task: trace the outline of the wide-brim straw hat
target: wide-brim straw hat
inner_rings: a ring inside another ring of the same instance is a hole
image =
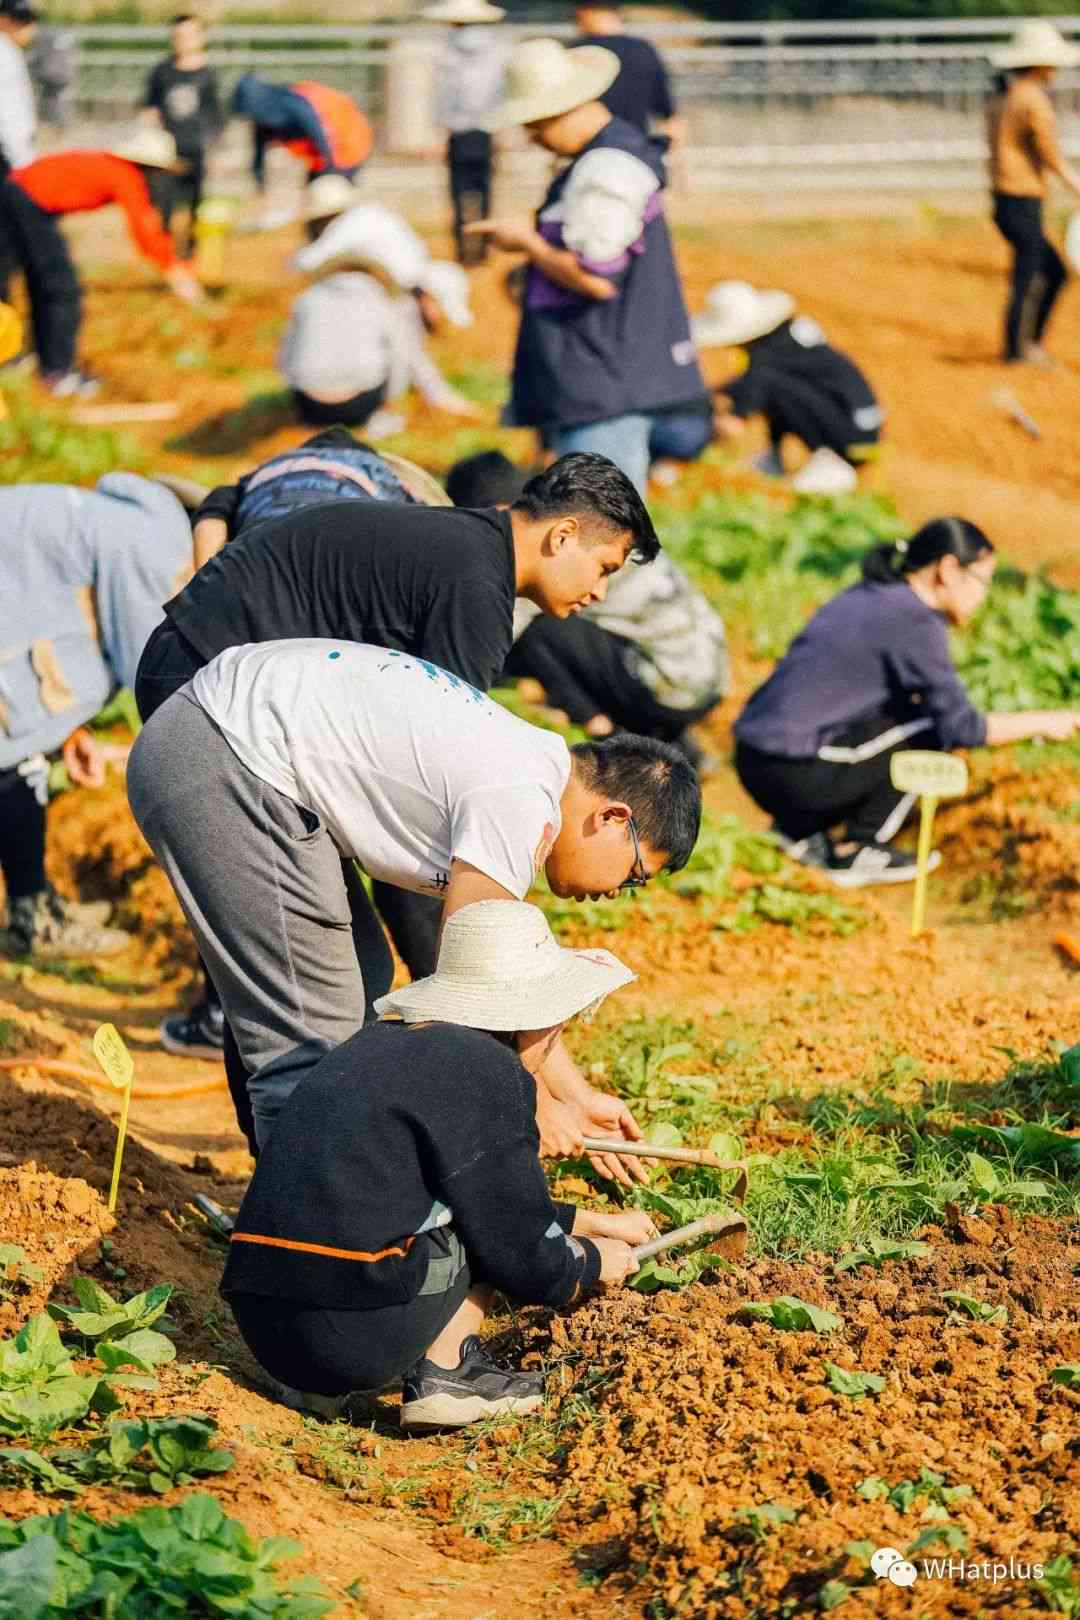
[[[737,346],[749,342],[774,330],[794,313],[794,301],[788,294],[778,290],[759,291],[746,282],[730,281],[714,285],[707,294],[705,311],[692,320],[692,330],[695,343],[699,346]]]
[[[453,504],[447,492],[430,473],[410,460],[385,450],[379,450],[378,454],[389,466],[399,481],[416,502],[422,505],[448,507]]]
[[[435,974],[379,998],[374,1005],[377,1014],[397,1013],[408,1023],[436,1020],[494,1032],[542,1029],[563,1023],[577,1014],[594,1009],[611,992],[631,982],[637,976],[609,952],[601,949],[571,950],[558,945],[541,910],[527,902],[495,900],[474,903],[454,912],[444,927]]]
[[[342,174],[324,174],[314,179],[308,188],[304,200],[304,218],[309,221],[333,216],[349,210],[363,200],[361,192]]]
[[[125,139],[107,149],[110,154],[142,166],[173,170],[183,166],[178,154],[174,137],[164,129],[147,127],[134,131]]]
[[[602,96],[613,84],[621,69],[620,59],[612,52],[598,46],[583,46],[569,49],[556,39],[531,39],[517,46],[510,56],[506,75],[507,98],[482,121],[482,127],[491,131],[557,116]]]
[[[1001,69],[1015,69],[1031,67],[1045,67],[1066,68],[1080,64],[1080,49],[1068,41],[1051,22],[1041,19],[1032,19],[1020,25],[1009,45],[990,53],[991,65]]]
[[[439,3],[424,7],[419,16],[426,21],[452,25],[489,24],[501,21],[507,15],[503,8],[490,4],[485,0],[439,0]]]

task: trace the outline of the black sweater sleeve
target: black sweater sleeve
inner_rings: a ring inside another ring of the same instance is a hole
[[[563,1306],[571,1303],[597,1283],[600,1267],[600,1253],[588,1239],[570,1237],[564,1227],[573,1222],[573,1206],[553,1204],[539,1159],[539,1136],[533,1115],[535,1092],[532,1080],[522,1071],[514,1125],[508,1130],[505,1112],[491,1141],[477,1142],[475,1154],[458,1168],[444,1170],[443,1181],[454,1224],[467,1253],[474,1280],[497,1287],[521,1302]]]
[[[219,486],[212,490],[195,513],[192,521],[194,526],[205,518],[215,518],[224,520],[229,530],[229,539],[233,538],[233,524],[242,494],[242,480],[236,484]]]

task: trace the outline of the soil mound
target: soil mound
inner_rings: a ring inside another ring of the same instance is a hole
[[[1080,1398],[1048,1381],[1053,1366],[1076,1359],[1080,1342],[1075,1276],[1080,1246],[1050,1222],[998,1210],[955,1231],[927,1230],[934,1254],[924,1261],[834,1276],[817,1264],[752,1263],[678,1295],[619,1295],[551,1324],[552,1348],[576,1364],[575,1383],[592,1391],[597,1411],[580,1422],[566,1457],[562,1486],[569,1486],[593,1564],[629,1588],[646,1571],[673,1610],[704,1620],[743,1620],[751,1615],[811,1612],[826,1581],[869,1587],[875,1614],[910,1615],[911,1594],[878,1582],[865,1568],[874,1546],[910,1549],[921,1534],[928,1559],[966,1546],[965,1558],[1048,1562],[1080,1529],[1080,1464],[1075,1439]],[[827,1306],[844,1320],[838,1334],[786,1333],[738,1317],[741,1304],[784,1294]],[[945,1479],[916,1493],[906,1510],[856,1491],[866,1479],[918,1482],[922,1468]],[[1007,1307],[1007,1325],[993,1328],[951,1311],[944,1290],[958,1290]],[[825,1363],[885,1377],[884,1390],[857,1400],[828,1388]],[[986,1589],[948,1582],[942,1615],[985,1613]],[[1045,1612],[1038,1595],[1020,1582],[997,1593],[1010,1617]],[[762,1505],[793,1510],[779,1537]]]

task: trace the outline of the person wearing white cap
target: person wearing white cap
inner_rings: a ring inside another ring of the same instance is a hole
[[[460,329],[472,324],[466,273],[458,265],[431,259],[424,244],[401,217],[380,203],[365,201],[342,175],[317,177],[306,194],[309,243],[295,257],[295,267],[318,278],[296,301],[278,356],[278,365],[290,385],[301,419],[313,424],[343,423],[367,428],[369,438],[393,430],[392,421],[379,408],[413,385],[430,406],[460,416],[475,417],[477,408],[449,385],[425,347],[425,337],[445,319]]]
[[[457,1427],[494,1415],[531,1413],[543,1402],[543,1375],[504,1371],[485,1354],[478,1335],[496,1288],[516,1301],[562,1307],[578,1303],[597,1285],[617,1286],[638,1268],[632,1248],[657,1234],[646,1212],[596,1213],[551,1201],[539,1157],[536,1076],[570,1018],[588,1014],[635,975],[607,951],[561,949],[539,910],[522,902],[496,900],[467,905],[448,920],[434,975],[382,998],[377,1009],[403,1021],[370,1025],[324,1057],[283,1110],[239,1211],[221,1286],[247,1344],[266,1372],[300,1395],[297,1404],[325,1412],[346,1393],[402,1382],[401,1423],[406,1429]]]
[[[740,437],[752,415],[765,417],[771,445],[754,463],[758,470],[775,477],[784,474],[782,442],[789,435],[800,439],[813,454],[791,481],[803,493],[840,494],[856,487],[858,466],[873,457],[885,416],[865,376],[849,357],[829,344],[817,322],[796,312],[793,298],[781,291],[760,291],[741,281],[716,284],[707,295],[705,311],[693,321],[697,345],[743,349],[746,363],[742,372],[722,384],[716,395],[716,431],[721,438]]]
[[[505,10],[484,0],[439,0],[420,12],[424,21],[445,25],[450,30],[439,65],[436,88],[435,119],[448,132],[447,159],[456,251],[460,263],[474,266],[486,259],[487,244],[485,238],[464,235],[463,225],[488,215],[492,191],[494,150],[491,132],[481,126],[501,98],[510,47],[493,26],[504,18]]]
[[[613,116],[599,99],[619,74],[619,57],[591,44],[568,50],[551,38],[519,44],[509,61],[507,99],[488,119],[489,128],[524,125],[531,139],[566,162],[552,182],[534,222],[490,219],[465,227],[509,251],[524,252],[528,261],[508,418],[514,424],[539,428],[557,454],[588,449],[609,456],[643,492],[648,474],[650,426],[657,412],[700,400],[704,391],[663,208],[664,164],[658,148],[641,129]]]
[[[0,227],[9,256],[24,270],[30,300],[33,335],[44,386],[56,396],[85,395],[96,392],[98,384],[76,368],[76,348],[81,315],[81,296],[77,274],[57,218],[69,213],[91,211],[114,203],[123,209],[136,247],[160,272],[172,292],[189,302],[200,295],[200,286],[188,266],[180,261],[153,201],[154,177],[175,171],[178,161],[174,139],[164,130],[143,128],[112,148],[101,150],[70,150],[50,154],[12,171],[0,190]]]
[[[1010,45],[991,54],[991,62],[1005,80],[988,105],[988,124],[994,223],[1014,251],[1011,286],[1005,317],[1004,355],[1006,362],[1050,363],[1041,342],[1066,276],[1065,264],[1043,230],[1042,209],[1049,176],[1056,176],[1073,195],[1080,198],[1080,174],[1064,157],[1057,137],[1056,116],[1047,90],[1058,69],[1080,65],[1080,49],[1066,41],[1049,20],[1037,19],[1021,23]]]

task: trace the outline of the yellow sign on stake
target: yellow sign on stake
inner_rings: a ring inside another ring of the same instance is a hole
[[[900,792],[920,796],[920,823],[911,931],[914,937],[922,932],[925,919],[928,867],[931,850],[933,821],[939,799],[960,796],[968,789],[968,769],[965,761],[952,754],[929,750],[902,750],[893,755],[890,762],[890,775],[893,786]]]
[[[134,1061],[114,1024],[103,1024],[97,1028],[92,1039],[92,1048],[96,1059],[111,1084],[123,1094],[117,1141],[107,1210],[115,1212],[121,1166],[126,1137],[131,1088],[134,1075]]]

